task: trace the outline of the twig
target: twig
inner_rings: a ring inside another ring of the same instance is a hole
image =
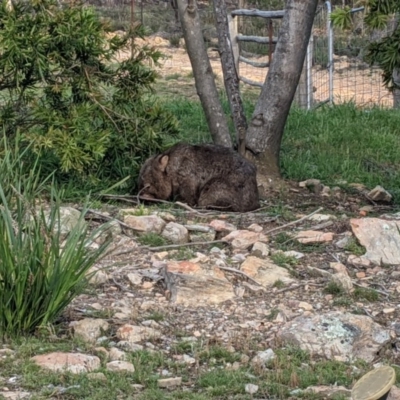
[[[319,208],[310,214],[303,217],[297,220],[291,222],[287,224],[283,225],[279,227],[274,228],[264,233],[266,235],[267,235],[278,230],[280,230],[297,224],[309,218],[313,215],[323,210],[323,207],[321,207]]]
[[[107,216],[99,212],[92,209],[87,209],[87,212],[92,213],[99,216],[105,220],[108,221],[114,220],[119,223],[122,227],[132,230],[136,232],[143,232],[143,230],[137,229],[132,227],[128,225],[116,218]],[[81,211],[84,209],[82,208],[77,208]]]
[[[365,286],[359,284],[354,281],[352,281],[353,285],[354,285],[361,288],[366,289],[370,289],[376,291],[378,293],[383,295],[387,298],[391,297],[390,296],[390,294],[384,291],[377,289],[366,288]]]
[[[281,289],[275,292],[272,293],[277,294],[283,293],[289,291],[295,290],[305,286],[306,284],[307,286],[307,282],[303,282],[303,283],[293,286]]]
[[[224,240],[215,240],[215,241],[195,242],[186,243],[182,244],[177,244],[161,246],[153,247],[149,247],[145,246],[139,247],[137,248],[152,251],[157,251],[165,249],[173,249],[187,246],[206,245],[221,243],[228,243]]]
[[[261,284],[242,271],[234,268],[219,266],[216,267],[219,268],[219,269],[234,273],[236,273],[245,277],[252,282],[259,286],[263,287]]]

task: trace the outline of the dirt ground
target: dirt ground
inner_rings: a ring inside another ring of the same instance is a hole
[[[345,56],[340,57],[334,56],[333,90],[334,96],[334,102],[339,103],[349,101],[353,101],[361,107],[381,106],[392,107],[393,99],[390,92],[383,87],[381,73],[379,69],[371,69],[356,61]],[[191,64],[185,48],[172,47],[169,41],[159,36],[153,35],[141,42],[153,46],[160,50],[166,57],[158,69],[161,76],[164,79],[178,74],[186,78],[183,84],[188,97],[195,96]],[[329,98],[329,79],[328,70],[316,64],[312,69],[312,80],[314,91],[313,95],[315,103],[324,102]],[[239,66],[240,75],[252,81],[263,83],[268,69],[264,68],[257,68],[241,62]],[[221,85],[223,81],[222,70],[218,53],[215,49],[209,48],[208,52],[213,70]],[[268,62],[268,56],[255,58],[254,61],[261,62]],[[243,88],[258,92],[259,88],[243,84]],[[122,58],[128,55],[124,54]]]

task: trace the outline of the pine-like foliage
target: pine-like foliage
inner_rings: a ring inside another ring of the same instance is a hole
[[[33,144],[32,149],[40,156],[43,174],[56,169],[60,176],[88,181],[110,183],[130,176],[135,177],[141,162],[151,153],[160,149],[164,138],[178,133],[175,117],[166,112],[151,93],[152,86],[157,74],[152,66],[163,56],[153,48],[135,46],[134,37],[143,37],[143,29],[139,26],[121,37],[110,34],[108,26],[100,20],[93,9],[75,2],[61,3],[54,0],[15,0],[1,2],[0,10],[0,126],[10,140],[19,132],[27,144]],[[123,61],[118,61],[118,54],[133,48],[133,56]]]

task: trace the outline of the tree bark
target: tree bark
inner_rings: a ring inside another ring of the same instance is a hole
[[[400,109],[400,68],[395,68],[393,72],[393,81],[396,86],[393,90],[393,108],[398,109]]]
[[[266,188],[280,178],[279,155],[282,137],[285,125],[299,80],[302,69],[311,32],[318,0],[287,0],[287,6],[278,37],[278,41],[266,80],[263,86],[248,129],[246,139],[246,156],[255,162],[258,168],[258,182]]]
[[[241,155],[245,156],[245,142],[247,126],[247,122],[241,97],[240,92],[238,72],[235,65],[235,61],[233,53],[232,40],[229,33],[229,25],[226,4],[224,0],[215,0],[213,1],[218,37],[219,50],[224,78],[224,83],[228,98],[231,112],[237,136],[238,150]]]
[[[197,6],[195,0],[177,0],[178,10],[186,46],[194,75],[196,88],[198,94],[204,111],[209,129],[214,143],[228,147],[232,147],[232,142],[226,118],[224,114],[217,90],[211,65],[209,60],[204,42]]]

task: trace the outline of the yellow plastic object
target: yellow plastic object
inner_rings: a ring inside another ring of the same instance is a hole
[[[396,378],[395,370],[389,366],[383,366],[378,368],[374,369],[363,376],[357,381],[352,390],[352,400],[373,400],[386,399],[388,393],[395,382]]]

